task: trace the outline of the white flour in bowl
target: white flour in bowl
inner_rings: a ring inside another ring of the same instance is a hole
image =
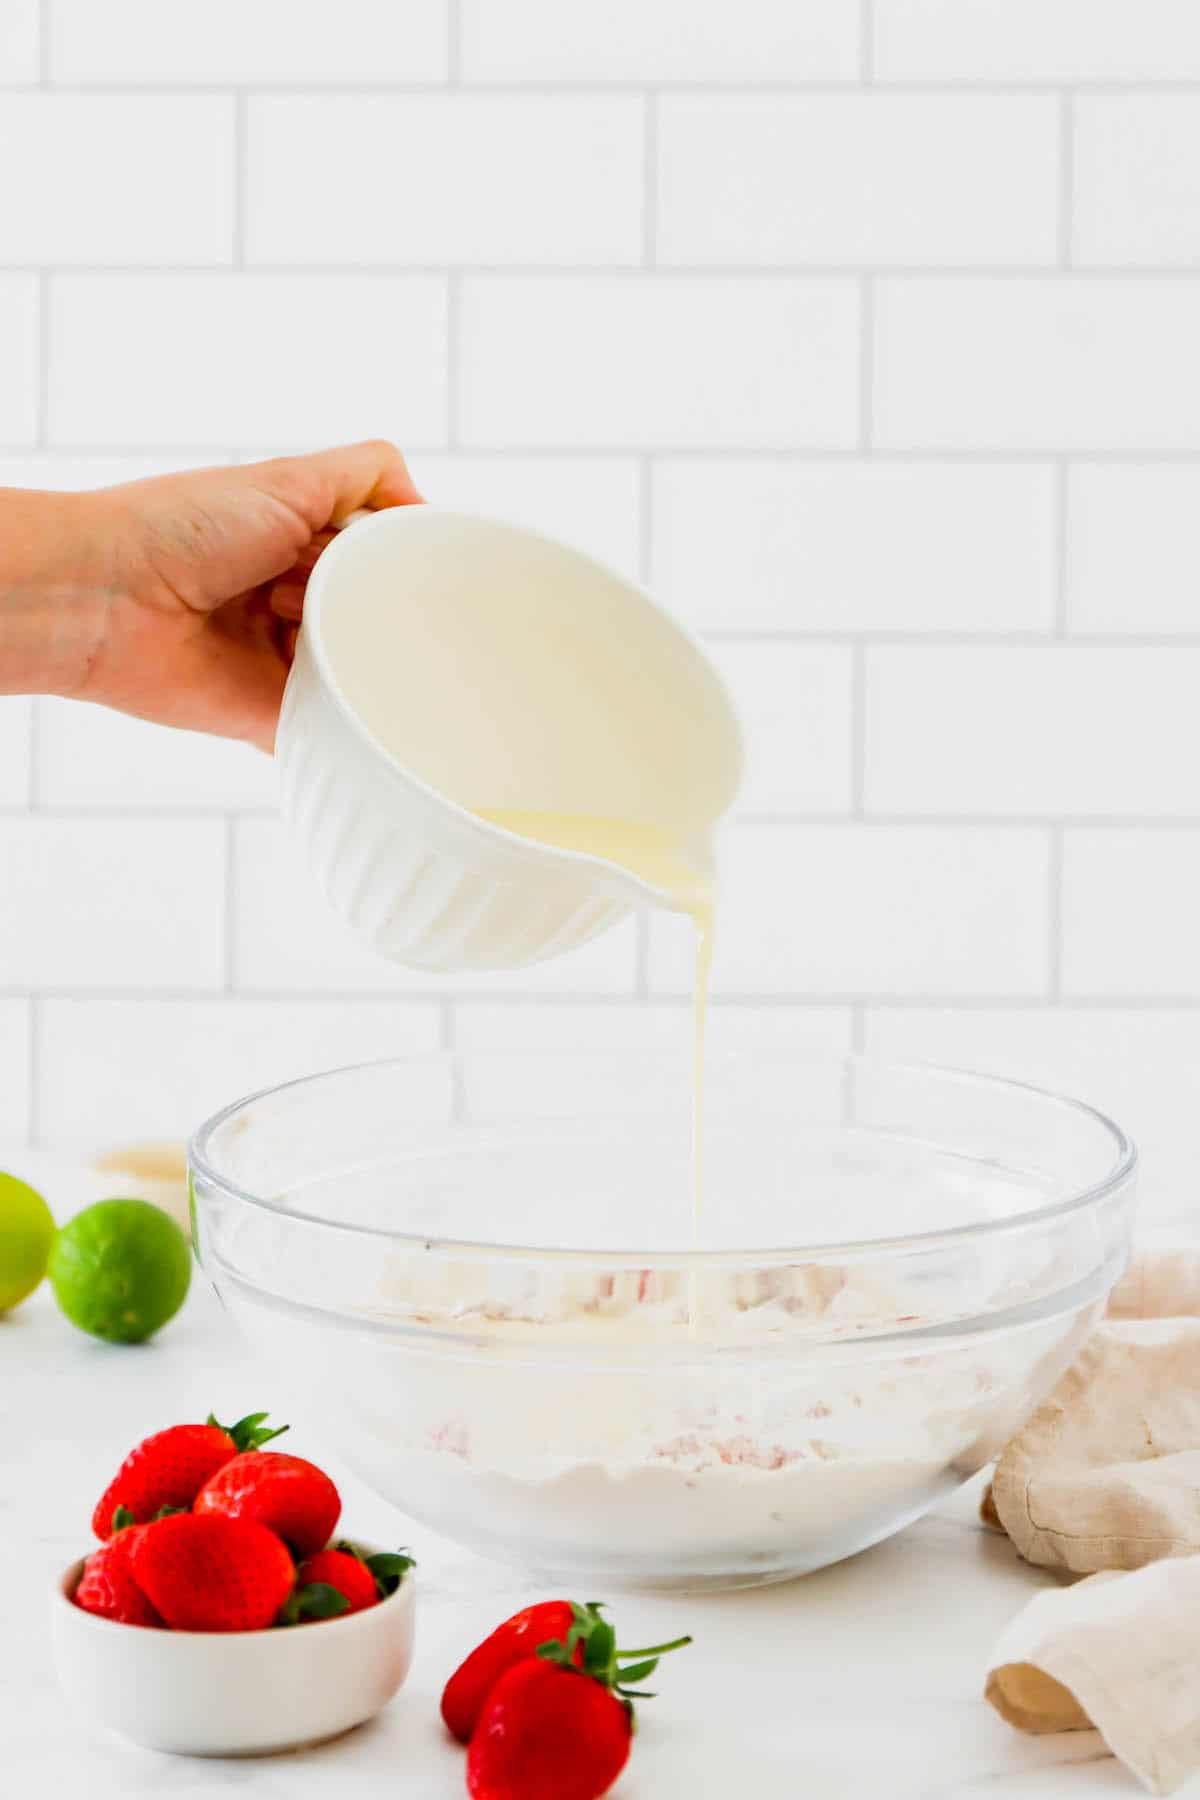
[[[311,1257],[294,1243],[258,1265],[281,1304],[230,1289],[228,1303],[278,1364],[293,1371],[338,1433],[350,1462],[402,1510],[479,1549],[552,1571],[682,1585],[767,1580],[818,1567],[886,1536],[971,1475],[1000,1448],[1074,1354],[1100,1304],[989,1332],[979,1315],[1063,1289],[1055,1267],[991,1251],[977,1263],[931,1261],[913,1278],[888,1267],[819,1264],[704,1270],[690,1286],[683,1268],[601,1273],[583,1263],[452,1257],[396,1249],[376,1268],[369,1301],[350,1307],[351,1247]]]

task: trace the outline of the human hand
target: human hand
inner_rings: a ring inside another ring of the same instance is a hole
[[[255,464],[182,472],[84,495],[0,492],[0,692],[53,692],[100,703],[161,723],[245,739],[271,750],[308,573],[336,524],[358,508],[412,504],[420,500],[400,453],[386,441],[366,443]]]

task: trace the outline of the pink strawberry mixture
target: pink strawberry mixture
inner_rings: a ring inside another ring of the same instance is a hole
[[[147,1628],[208,1632],[249,1631],[316,1621],[366,1609],[395,1591],[413,1562],[403,1552],[367,1555],[348,1542],[329,1543],[342,1511],[337,1488],[324,1471],[305,1459],[261,1448],[286,1428],[267,1429],[259,1412],[226,1429],[210,1416],[204,1424],[176,1424],[143,1440],[130,1452],[96,1504],[91,1525],[102,1546],[88,1557],[71,1599],[83,1610],[115,1622]]]

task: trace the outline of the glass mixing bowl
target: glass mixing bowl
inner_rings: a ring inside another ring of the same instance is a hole
[[[1057,1380],[1097,1318],[1128,1257],[1136,1152],[1121,1130],[1089,1107],[1012,1083],[920,1067],[765,1055],[710,1060],[701,1205],[693,1208],[689,1071],[682,1056],[558,1054],[412,1057],[315,1076],[236,1103],[200,1128],[190,1148],[195,1236],[201,1262],[244,1332],[305,1390],[352,1465],[403,1511],[473,1548],[576,1583],[697,1587],[760,1584],[816,1569],[891,1534],[984,1466]]]

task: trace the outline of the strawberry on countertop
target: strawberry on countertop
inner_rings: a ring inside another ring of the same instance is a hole
[[[139,1530],[129,1560],[133,1579],[169,1628],[190,1631],[247,1631],[264,1629],[274,1623],[293,1588],[294,1566],[284,1543],[264,1525],[248,1520],[180,1513],[159,1520]]]
[[[94,1509],[92,1527],[96,1537],[107,1541],[114,1531],[114,1514],[121,1507],[134,1523],[147,1523],[165,1509],[189,1508],[208,1479],[241,1452],[249,1452],[287,1430],[286,1426],[275,1429],[264,1428],[267,1413],[248,1415],[229,1428],[222,1426],[210,1415],[206,1424],[179,1424],[153,1434],[137,1445],[127,1456]]]
[[[252,1450],[229,1459],[210,1477],[194,1498],[193,1509],[197,1516],[222,1516],[229,1519],[254,1521],[276,1532],[299,1558],[312,1555],[328,1543],[340,1514],[341,1502],[335,1485],[321,1469],[304,1459],[278,1452]]]
[[[539,1646],[552,1639],[565,1641],[576,1619],[571,1602],[556,1600],[529,1606],[505,1621],[472,1651],[448,1681],[442,1695],[441,1712],[448,1730],[464,1744],[469,1743],[487,1700],[502,1675],[519,1662],[535,1657]],[[574,1655],[577,1666],[583,1663],[583,1646],[577,1642]]]
[[[572,1607],[573,1623],[565,1638],[539,1645],[536,1656],[517,1662],[503,1674],[487,1699],[467,1752],[467,1789],[473,1800],[598,1800],[615,1782],[628,1759],[633,1727],[633,1697],[648,1697],[630,1684],[652,1675],[660,1656],[691,1641],[686,1637],[642,1650],[618,1652],[613,1628],[601,1617],[597,1603]],[[583,1647],[583,1669],[576,1667],[575,1652]]]

